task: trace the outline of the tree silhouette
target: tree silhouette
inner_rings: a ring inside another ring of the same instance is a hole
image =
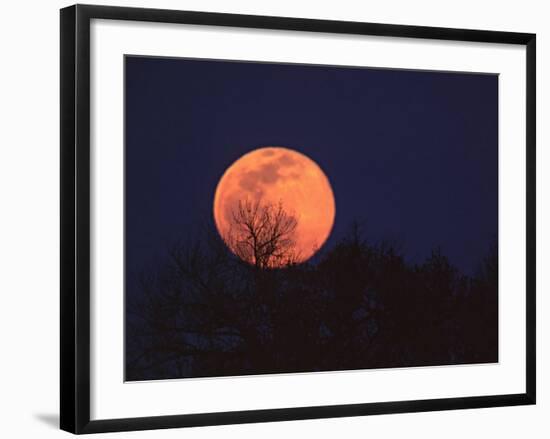
[[[243,260],[259,268],[271,268],[280,267],[291,264],[297,261],[298,255],[296,248],[296,237],[297,219],[285,211],[281,202],[277,205],[269,203],[262,203],[260,199],[253,201],[247,199],[238,201],[238,205],[231,213],[231,228],[224,238],[233,252]]]
[[[281,261],[291,260],[296,222],[278,206],[267,207],[243,202],[235,215],[246,234],[240,235],[242,254],[228,247],[212,227],[188,242],[174,247],[166,264],[141,276],[128,298],[126,321],[126,380],[135,380],[340,370],[497,362],[498,355],[498,253],[495,245],[474,276],[467,276],[459,272],[438,248],[421,264],[409,264],[393,245],[384,242],[370,244],[357,229],[322,254],[317,261],[285,265],[283,270],[259,269],[277,267]]]

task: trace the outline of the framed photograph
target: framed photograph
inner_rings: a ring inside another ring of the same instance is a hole
[[[210,13],[76,5],[61,10],[61,429],[84,433],[535,404],[535,34]]]

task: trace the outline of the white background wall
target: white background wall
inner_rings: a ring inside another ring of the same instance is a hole
[[[57,430],[58,410],[58,335],[59,235],[58,230],[59,120],[58,116],[59,34],[58,9],[69,4],[68,1],[3,2],[0,17],[0,247],[0,429],[2,437],[57,437],[67,434]],[[448,3],[440,0],[332,1],[281,0],[273,1],[235,0],[203,0],[111,1],[105,0],[96,3],[104,4],[347,20],[527,32],[537,32],[538,58],[538,291],[538,406],[321,420],[116,434],[112,437],[180,437],[183,433],[189,438],[237,437],[241,438],[272,437],[408,437],[413,438],[522,437],[544,438],[550,434],[550,382],[543,370],[548,364],[548,348],[544,349],[550,328],[544,318],[548,311],[548,302],[544,297],[550,281],[546,260],[550,246],[550,235],[543,225],[550,215],[550,179],[542,170],[550,166],[550,154],[542,147],[548,140],[547,120],[550,91],[545,76],[550,77],[550,16],[543,0],[504,1],[462,0]]]

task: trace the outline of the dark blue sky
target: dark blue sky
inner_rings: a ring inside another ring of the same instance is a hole
[[[200,223],[211,219],[214,190],[219,179],[229,165],[248,151],[264,146],[283,146],[300,151],[316,161],[329,177],[336,198],[336,220],[332,234],[326,245],[331,246],[344,236],[353,220],[362,220],[367,238],[373,242],[385,239],[396,241],[409,261],[422,262],[437,245],[462,272],[473,273],[498,233],[498,77],[494,75],[199,60],[156,58],[127,56],[126,62],[126,261],[129,274],[144,269],[165,257],[167,249],[178,239],[183,239]]]

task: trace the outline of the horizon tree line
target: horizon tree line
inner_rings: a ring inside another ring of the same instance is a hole
[[[276,205],[242,200],[232,213],[232,226],[227,236],[221,237],[210,227],[200,236],[171,250],[167,263],[159,269],[139,276],[139,291],[128,294],[126,325],[126,380],[137,380],[340,370],[497,362],[498,358],[498,251],[494,244],[475,276],[464,275],[451,265],[447,257],[436,248],[423,264],[409,264],[395,246],[384,242],[369,244],[356,223],[348,235],[330,249],[325,249],[316,262],[298,263],[299,255],[296,249],[296,217],[286,212],[281,203]]]

